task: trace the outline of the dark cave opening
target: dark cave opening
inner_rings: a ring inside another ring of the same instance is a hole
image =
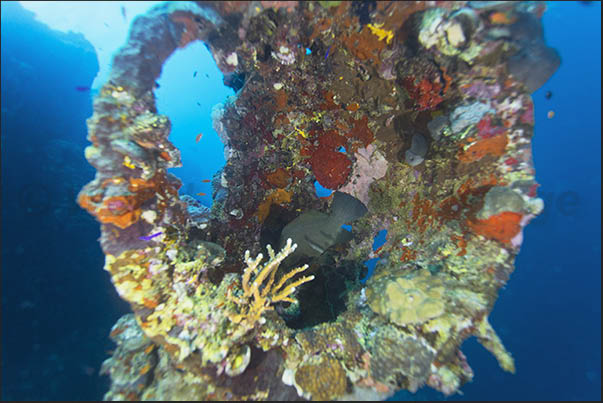
[[[321,257],[315,260],[307,271],[315,276],[314,280],[300,286],[296,296],[300,306],[277,308],[277,311],[284,320],[289,328],[296,329],[302,329],[315,326],[322,323],[335,321],[339,315],[347,309],[346,305],[347,295],[350,291],[361,285],[360,279],[367,275],[367,268],[362,264],[351,261],[344,261],[336,264],[330,251],[326,251]]]
[[[364,264],[351,261],[342,261],[336,262],[336,256],[344,254],[347,248],[347,244],[338,244],[329,248],[321,255],[315,258],[303,258],[295,262],[284,260],[276,277],[281,276],[294,268],[306,264],[310,265],[308,269],[294,277],[293,281],[301,276],[314,275],[315,279],[301,285],[296,293],[295,298],[299,303],[295,305],[287,302],[276,305],[276,311],[285,321],[288,327],[294,329],[301,329],[336,320],[337,316],[346,310],[346,295],[352,290],[361,285],[360,279],[367,276],[367,268]],[[274,204],[264,224],[260,237],[263,251],[269,243],[277,252],[282,228],[296,217],[295,213]]]

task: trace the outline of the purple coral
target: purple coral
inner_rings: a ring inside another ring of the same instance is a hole
[[[461,90],[465,95],[479,99],[492,99],[499,95],[501,89],[499,84],[495,83],[491,85],[486,84],[483,80],[477,80],[466,86],[462,86]]]

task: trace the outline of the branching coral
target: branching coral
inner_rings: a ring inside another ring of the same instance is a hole
[[[280,253],[275,254],[271,246],[267,245],[270,260],[260,269],[259,265],[263,258],[261,253],[253,260],[248,249],[245,254],[245,260],[247,267],[244,272],[242,280],[243,295],[238,297],[229,292],[228,297],[240,307],[240,313],[230,316],[233,322],[242,324],[249,329],[259,322],[263,323],[261,317],[264,312],[273,309],[272,304],[279,302],[296,302],[291,296],[298,286],[314,279],[314,275],[301,277],[285,286],[286,282],[297,274],[306,270],[308,265],[297,267],[281,277],[274,287],[277,269],[282,261],[297,249],[297,244],[292,244],[290,237]]]

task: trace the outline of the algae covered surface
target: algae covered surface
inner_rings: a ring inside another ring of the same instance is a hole
[[[459,346],[472,335],[495,356],[503,370],[515,372],[514,361],[487,319],[501,289],[511,276],[525,225],[543,210],[543,201],[538,197],[530,145],[534,126],[532,94],[559,66],[558,56],[542,39],[540,19],[545,6],[538,2],[338,2],[248,2],[169,2],[134,20],[127,43],[115,56],[111,76],[94,101],[94,114],[88,121],[87,160],[97,169],[96,178],[81,190],[77,201],[100,222],[105,265],[120,296],[131,304],[133,313],[119,320],[110,334],[118,347],[102,368],[112,379],[106,399],[269,400],[386,399],[402,388],[414,392],[425,385],[451,396],[474,375]],[[153,88],[164,61],[176,50],[198,40],[206,44],[235,94],[213,112],[214,127],[225,143],[226,166],[212,179],[213,205],[206,211],[178,192],[181,182],[166,170],[180,165],[180,151],[169,141],[170,121],[157,113]],[[353,196],[367,211],[351,222],[351,232],[316,231],[291,233],[291,240],[280,241],[282,229],[299,217],[341,216],[333,207],[333,197],[317,197],[314,184]],[[387,230],[386,244],[374,250],[372,241],[381,230]],[[367,279],[364,261],[379,257],[375,272]],[[298,241],[320,253],[295,254]],[[536,47],[539,59],[520,57]],[[319,248],[315,237],[327,237]]]

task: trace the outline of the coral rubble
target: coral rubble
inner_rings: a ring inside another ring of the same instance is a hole
[[[107,399],[268,400],[386,399],[402,388],[415,392],[425,385],[451,395],[474,376],[459,346],[473,335],[498,359],[502,369],[514,372],[514,361],[487,320],[500,290],[509,279],[522,239],[522,228],[543,209],[537,194],[531,152],[534,118],[530,93],[548,78],[558,65],[555,51],[545,46],[539,21],[544,5],[530,2],[373,2],[226,1],[222,2],[170,2],[157,6],[133,22],[126,45],[115,55],[111,77],[94,99],[94,114],[88,121],[87,159],[97,170],[96,177],[81,190],[77,201],[101,223],[101,245],[106,257],[105,266],[120,296],[131,304],[132,313],[119,320],[110,334],[118,346],[101,370],[112,377]],[[212,111],[213,125],[225,144],[226,165],[212,180],[214,204],[207,210],[188,196],[177,194],[182,183],[166,170],[180,165],[180,153],[169,140],[170,120],[157,114],[153,88],[164,61],[178,48],[203,40],[236,95]],[[314,182],[357,198],[369,211],[351,223],[351,232],[341,231],[318,256],[297,256],[295,265],[287,259],[298,242],[289,240],[278,254],[269,246],[278,244],[283,227],[309,210],[334,214],[332,198],[317,198]],[[364,261],[379,258],[374,274],[365,281]],[[373,251],[374,237],[387,229],[386,243]],[[269,251],[269,259],[261,266],[263,249]],[[536,46],[538,52],[521,58]]]

